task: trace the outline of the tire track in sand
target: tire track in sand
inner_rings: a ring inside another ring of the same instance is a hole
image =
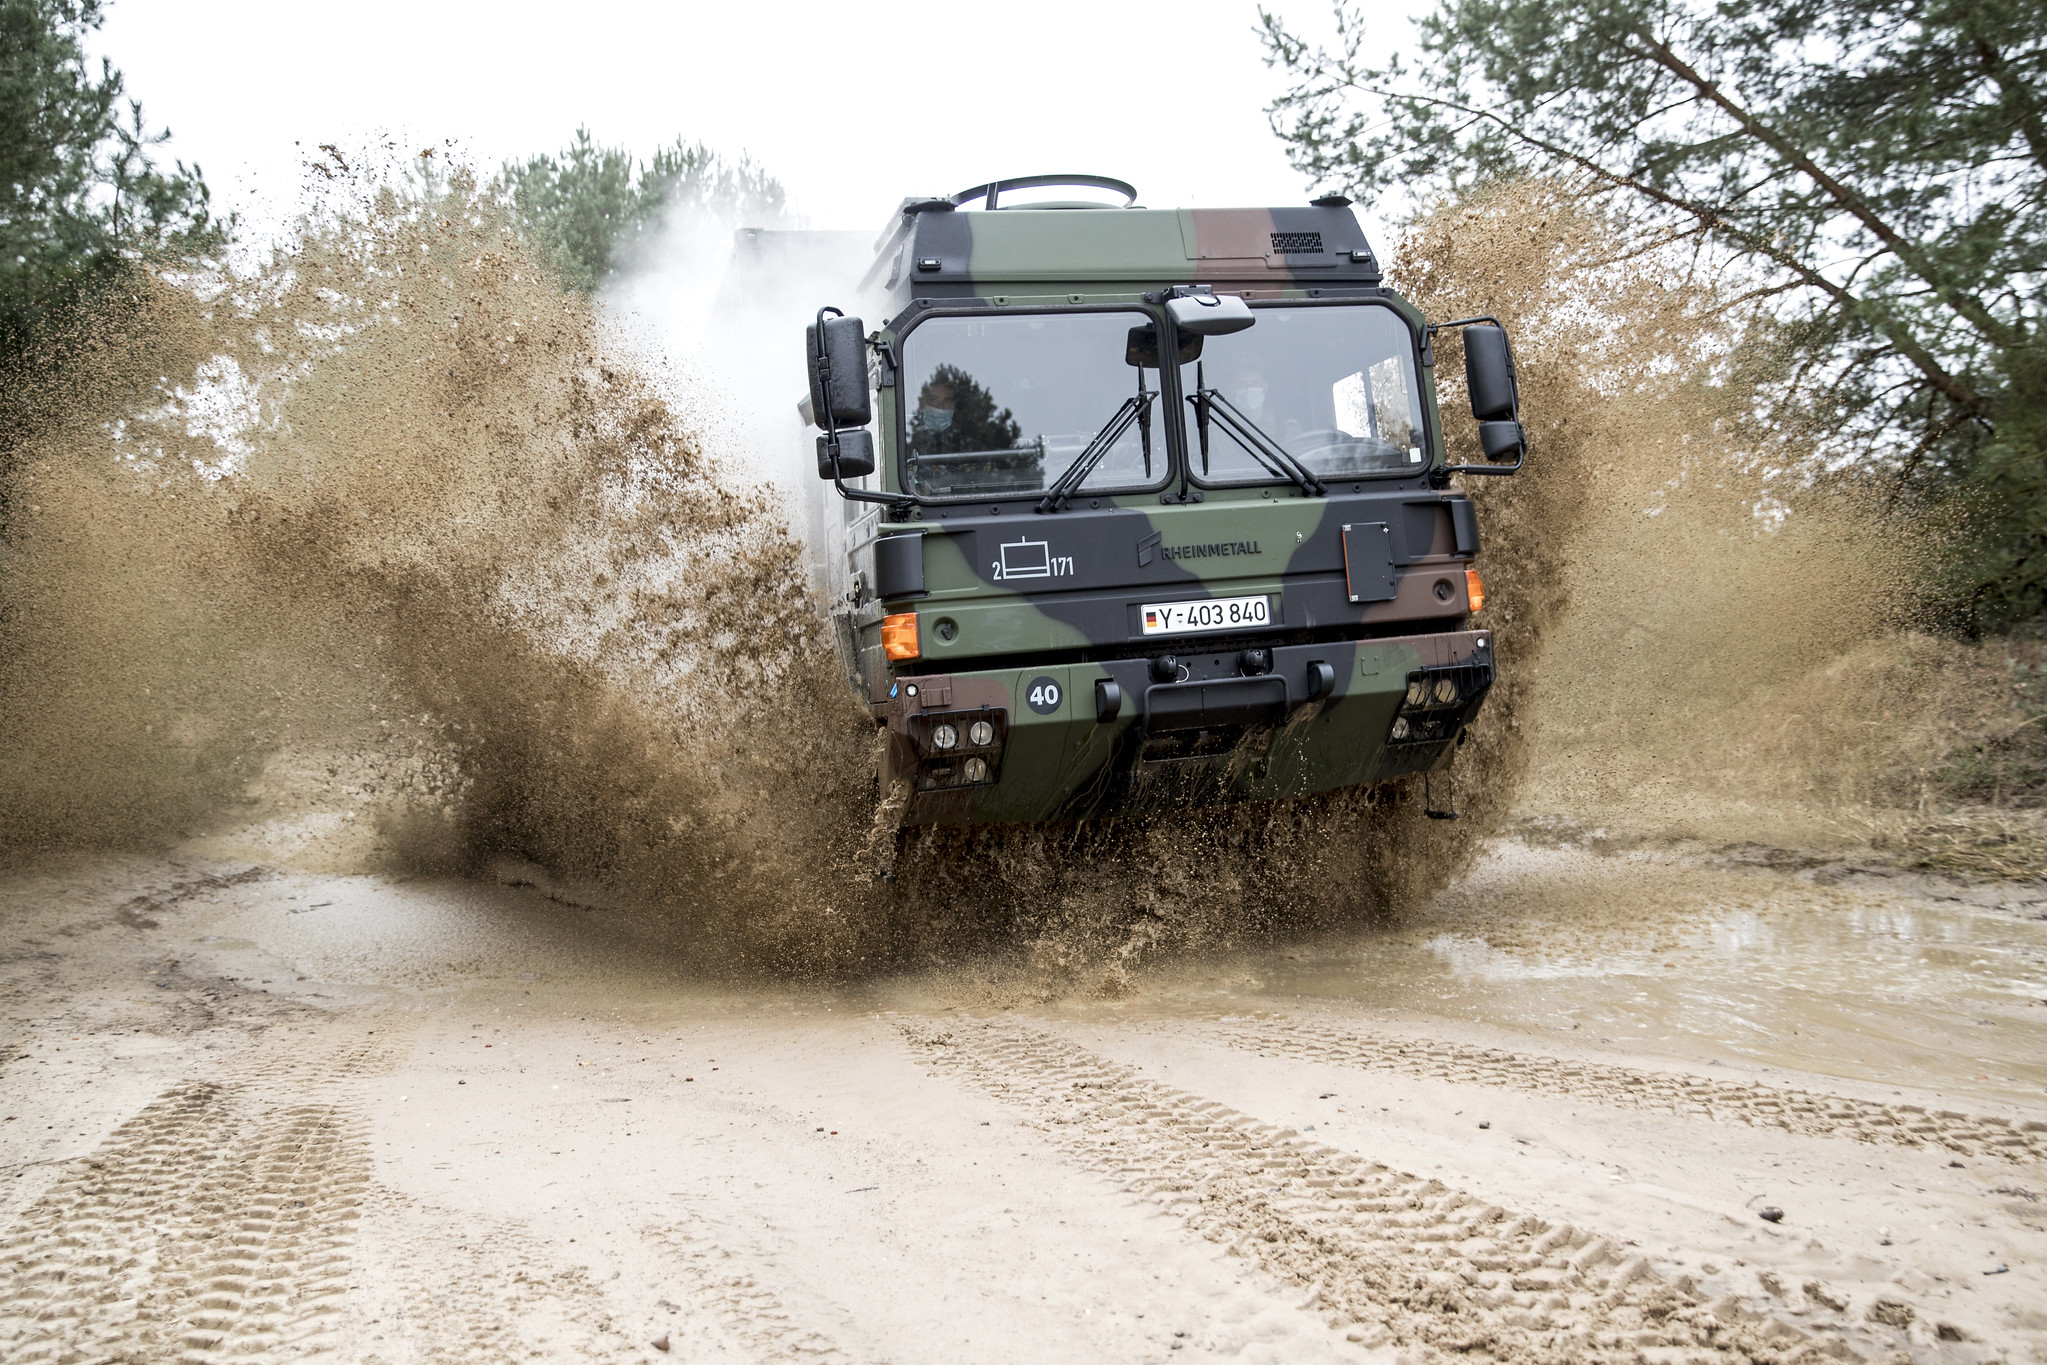
[[[218,1077],[189,1079],[168,1089],[122,1124],[0,1233],[7,1288],[0,1296],[0,1355],[11,1362],[210,1361],[285,1353],[298,1357],[333,1351],[359,1206],[370,1175],[362,1123],[346,1098],[309,1099],[307,1091],[332,1090],[379,1063],[385,1050],[351,1030],[348,1042],[307,1048],[306,1031],[294,1029],[262,1044]]]
[[[1749,1312],[1731,1298],[1704,1302],[1686,1278],[1667,1283],[1645,1258],[1588,1231],[1517,1214],[1431,1180],[1354,1157],[1194,1095],[1159,1084],[1049,1033],[1009,1023],[952,1022],[944,1025],[893,1019],[924,1059],[1033,1114],[1044,1133],[1071,1158],[1178,1214],[1195,1232],[1255,1261],[1280,1281],[1312,1288],[1307,1300],[1355,1341],[1468,1359],[1559,1365],[1651,1359],[1753,1362],[1757,1365],[1858,1358],[1846,1332],[1813,1334]],[[1881,1327],[1857,1326],[1857,1339],[1896,1349],[1904,1338]]]
[[[736,1255],[674,1222],[643,1226],[640,1237],[655,1254],[652,1295],[644,1311],[628,1302],[644,1290],[610,1293],[600,1271],[563,1261],[564,1247],[549,1242],[522,1219],[484,1216],[385,1189],[372,1195],[363,1231],[365,1258],[360,1354],[380,1336],[402,1338],[422,1359],[438,1363],[567,1360],[614,1365],[647,1360],[651,1340],[664,1333],[677,1360],[853,1364],[854,1359],[821,1333],[803,1326]],[[657,1305],[681,1316],[665,1320],[653,1311]]]
[[[651,1331],[624,1322],[585,1266],[567,1264],[520,1222],[434,1206],[374,1185],[365,1127],[353,1082],[381,1069],[406,1047],[386,1018],[373,1034],[362,1025],[281,1026],[209,1075],[182,1080],[135,1113],[0,1230],[0,1359],[25,1365],[147,1362],[216,1362],[377,1354],[377,1338],[396,1338],[429,1361],[577,1360],[609,1363],[646,1360]],[[672,1291],[708,1330],[710,1358],[851,1365],[851,1358],[820,1334],[796,1325],[776,1297],[723,1250],[677,1226],[646,1230],[679,1282]]]
[[[1617,1107],[1647,1109],[1757,1127],[1775,1127],[1799,1136],[1838,1137],[1905,1147],[1935,1146],[1960,1155],[1985,1155],[2015,1162],[2047,1160],[2047,1122],[1893,1105],[1816,1092],[1624,1067],[1433,1040],[1376,1037],[1311,1018],[1272,1014],[1258,1030],[1213,1024],[1203,1032],[1230,1047],[1260,1055],[1375,1070],[1538,1095],[1562,1095]]]
[[[819,1365],[854,1365],[855,1358],[822,1334],[795,1321],[776,1295],[743,1269],[732,1252],[694,1236],[684,1226],[665,1224],[643,1228],[642,1237],[664,1253],[664,1261],[682,1273],[688,1306],[705,1311],[748,1362],[815,1362]]]
[[[360,1340],[352,1344],[355,1357],[380,1358],[379,1339],[398,1339],[397,1358],[436,1362],[576,1361],[615,1365],[646,1360],[649,1333],[629,1331],[587,1266],[563,1263],[561,1254],[520,1219],[493,1217],[408,1196],[386,1188],[372,1194],[362,1231],[365,1251],[360,1288]]]

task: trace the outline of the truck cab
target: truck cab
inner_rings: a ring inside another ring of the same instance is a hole
[[[1377,783],[1446,765],[1494,679],[1491,634],[1473,620],[1484,604],[1478,515],[1454,475],[1512,473],[1525,456],[1506,335],[1492,318],[1430,324],[1391,288],[1347,201],[1332,196],[1298,208],[1161,210],[1138,207],[1131,187],[1105,177],[1057,176],[993,182],[949,197],[904,200],[855,296],[881,325],[823,308],[805,338],[820,487],[827,497],[823,567],[848,681],[881,729],[883,797],[905,824],[1047,821],[1150,806],[1267,800]],[[1460,328],[1483,463],[1455,464],[1446,451],[1435,391],[1435,339],[1444,327]],[[1007,207],[1002,197],[1056,184],[1123,195],[1124,207],[1072,200]]]

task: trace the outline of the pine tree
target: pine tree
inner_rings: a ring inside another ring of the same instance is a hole
[[[2005,626],[2047,616],[2047,355],[2041,332],[2047,273],[2047,0],[1443,0],[1420,24],[1420,58],[1403,62],[1354,0],[1338,0],[1336,45],[1307,43],[1271,13],[1262,14],[1268,58],[1293,78],[1271,113],[1295,163],[1325,185],[1358,193],[1450,193],[1532,172],[1562,177],[1624,209],[1645,235],[1702,246],[1706,258],[1736,266],[1751,303],[1779,328],[1792,357],[1782,410],[1826,426],[1865,467],[1881,467],[1903,493],[1970,495],[1981,535],[1947,601],[1970,625]]]
[[[591,295],[676,212],[700,211],[726,217],[770,221],[781,217],[785,195],[780,183],[749,162],[729,163],[700,143],[691,146],[679,139],[641,164],[626,149],[600,146],[585,126],[559,155],[542,155],[504,166],[497,185],[519,221],[568,288]]]
[[[148,261],[191,260],[217,250],[233,224],[213,217],[200,168],[179,163],[164,171],[151,153],[169,138],[168,130],[148,131],[139,102],[125,98],[122,78],[105,59],[95,67],[84,54],[83,39],[104,21],[103,0],[0,0],[0,364],[15,362],[41,337],[62,324],[102,289]]]

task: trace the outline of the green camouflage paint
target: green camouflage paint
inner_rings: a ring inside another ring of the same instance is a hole
[[[996,318],[1131,309],[1175,341],[1162,302],[1177,285],[1242,296],[1254,310],[1287,305],[1390,308],[1413,339],[1412,373],[1422,419],[1413,469],[1329,478],[1320,496],[1278,477],[1249,486],[1203,483],[1193,462],[1193,422],[1179,405],[1158,402],[1159,482],[1140,491],[1080,492],[1057,510],[1037,511],[1043,483],[973,498],[906,500],[892,509],[834,499],[837,533],[827,570],[851,679],[888,735],[882,779],[907,789],[904,823],[1037,821],[1161,803],[1261,800],[1371,783],[1447,763],[1492,678],[1489,633],[1472,627],[1466,572],[1478,552],[1476,520],[1464,495],[1435,472],[1444,465],[1428,335],[1418,311],[1382,285],[1378,262],[1347,206],[1203,210],[1005,208],[972,213],[930,200],[910,202],[878,244],[863,300],[888,318],[874,333],[877,472],[864,486],[902,495],[911,379],[899,372],[905,339],[932,317]],[[1147,635],[1141,617],[1147,605],[1263,598],[1270,619],[1212,635]],[[883,582],[875,546],[914,536],[922,582]],[[881,638],[885,618],[915,618],[919,655],[891,661]],[[1104,687],[1120,694],[1113,716],[1100,717]],[[975,719],[987,721],[993,743],[971,743]],[[1351,571],[1375,584],[1361,595]]]

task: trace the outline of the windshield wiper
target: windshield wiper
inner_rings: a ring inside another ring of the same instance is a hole
[[[1151,430],[1151,402],[1160,395],[1145,388],[1142,369],[1139,369],[1137,394],[1124,402],[1075,459],[1048,488],[1035,510],[1040,513],[1057,512],[1080,487],[1134,422],[1139,426],[1146,476],[1150,477],[1152,465]]]
[[[1203,366],[1197,363],[1197,392],[1186,400],[1194,407],[1204,474],[1209,473],[1209,429],[1212,422],[1217,425],[1270,473],[1289,479],[1310,496],[1326,496],[1326,488],[1314,473],[1268,436],[1218,391],[1206,387]]]

